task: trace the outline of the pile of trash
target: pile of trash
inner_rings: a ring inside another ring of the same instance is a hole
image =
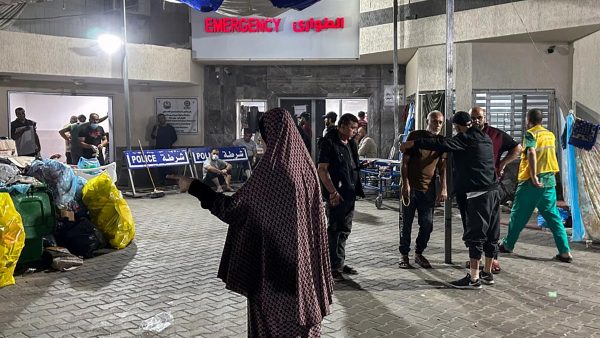
[[[83,259],[93,257],[105,248],[122,249],[128,246],[135,236],[135,227],[132,214],[124,198],[107,173],[101,173],[87,180],[75,174],[71,167],[52,159],[42,160],[12,156],[0,155],[0,287],[14,284],[13,274],[17,266],[27,268],[33,266],[37,269],[50,267],[56,270],[65,271],[75,268],[83,264]],[[32,215],[31,203],[27,208],[22,207],[24,202],[41,196],[47,200],[51,210],[39,210],[45,217],[51,219],[50,226],[45,225],[44,231],[34,228],[38,226],[31,221]],[[36,255],[37,245],[43,246],[43,253],[34,264],[23,263],[24,256]]]

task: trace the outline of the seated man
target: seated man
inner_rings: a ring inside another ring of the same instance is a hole
[[[238,139],[233,142],[233,145],[237,147],[243,147],[247,150],[248,162],[242,162],[245,178],[247,179],[250,177],[250,169],[248,161],[253,167],[255,163],[255,156],[257,152],[257,144],[252,138],[253,134],[249,128],[245,128],[243,138]]]
[[[372,138],[368,136],[366,127],[359,127],[356,137],[356,141],[358,144],[358,154],[361,159],[366,158],[377,158],[377,146],[375,142]]]
[[[203,167],[205,171],[205,174],[203,182],[208,185],[214,185],[217,192],[229,191],[233,191],[230,185],[231,177],[230,173],[232,168],[231,164],[227,163],[219,158],[219,150],[215,148],[211,150],[211,156],[205,160]],[[225,189],[222,188],[222,184],[225,184]]]

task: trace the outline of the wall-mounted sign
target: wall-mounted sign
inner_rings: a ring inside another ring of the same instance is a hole
[[[198,134],[198,98],[156,98],[156,114],[164,114],[168,123],[174,127],[177,133],[181,135],[186,134]]]
[[[384,107],[394,107],[394,86],[392,85],[385,85],[384,88]],[[398,88],[398,105],[405,105],[405,86],[403,85],[399,85]]]
[[[192,38],[192,57],[197,60],[284,60],[319,59],[359,59],[360,0],[329,0],[321,1],[302,11],[290,10],[274,18],[254,17],[226,17],[214,13],[191,12]]]

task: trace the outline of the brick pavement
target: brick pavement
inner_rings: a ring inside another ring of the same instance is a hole
[[[550,260],[555,252],[551,234],[525,229],[514,254],[501,256],[504,271],[496,277],[497,285],[479,291],[450,289],[444,283],[464,276],[465,270],[461,267],[468,253],[460,241],[460,218],[454,218],[453,253],[455,265],[443,265],[443,221],[438,209],[434,232],[426,254],[436,269],[397,269],[397,213],[391,206],[394,202],[386,199],[383,210],[377,210],[370,201],[358,201],[354,230],[348,242],[348,263],[354,265],[361,273],[348,281],[335,286],[333,313],[323,322],[323,336],[328,337],[556,337],[600,337],[600,275],[598,261],[600,254],[599,246],[574,245],[575,264],[569,265]],[[215,277],[226,231],[226,226],[200,208],[196,200],[185,195],[169,195],[161,199],[129,199],[136,220],[137,238],[128,248],[89,260],[79,269],[68,272],[37,273],[17,277],[17,285],[0,289],[0,337],[124,337],[141,336],[140,322],[163,311],[172,312],[174,324],[155,337],[240,337],[246,334],[245,298],[224,290],[223,284]],[[556,291],[558,295],[555,299],[548,296],[548,291]]]

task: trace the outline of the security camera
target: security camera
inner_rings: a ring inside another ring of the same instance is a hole
[[[547,53],[550,54],[554,53],[556,46],[552,45],[554,46],[549,46],[547,49]]]
[[[228,67],[224,67],[223,70],[226,75],[231,75],[232,73]]]

